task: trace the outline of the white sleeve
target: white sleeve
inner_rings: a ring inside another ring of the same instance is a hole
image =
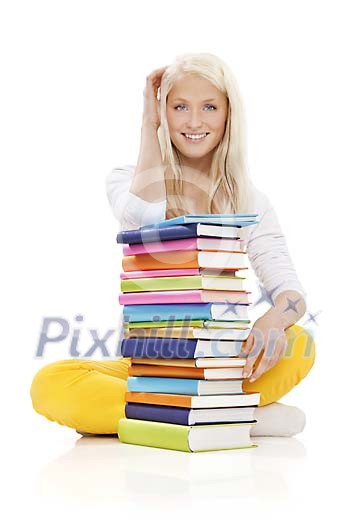
[[[305,299],[307,294],[298,277],[287,246],[286,240],[282,231],[275,211],[268,197],[262,192],[256,189],[255,198],[255,213],[259,214],[259,223],[248,228],[247,254],[252,267],[261,284],[274,304],[274,302],[278,294],[289,289],[298,291]]]
[[[129,191],[135,169],[134,165],[125,165],[119,168],[115,168],[106,176],[106,187],[107,197],[112,209],[114,215],[120,224],[121,230],[128,230],[135,229],[145,225],[159,222],[165,219],[166,211],[166,200],[155,203],[146,201],[137,196]]]

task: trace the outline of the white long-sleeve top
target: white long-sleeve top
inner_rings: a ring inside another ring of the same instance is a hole
[[[274,303],[277,296],[284,290],[296,290],[306,299],[306,292],[298,277],[283,234],[274,209],[268,197],[251,183],[249,213],[258,213],[258,223],[241,229],[240,237],[244,240],[245,246],[250,264],[266,293]],[[135,165],[125,165],[114,169],[106,176],[106,186],[107,196],[114,215],[120,224],[121,230],[127,230],[136,229],[144,225],[156,223],[165,220],[166,210],[166,199],[157,203],[145,201],[129,191],[135,169]]]

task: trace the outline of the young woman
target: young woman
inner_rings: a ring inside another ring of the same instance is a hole
[[[303,430],[306,416],[299,408],[276,403],[308,374],[315,360],[315,345],[311,335],[296,323],[306,312],[306,294],[298,278],[275,212],[268,197],[254,186],[247,174],[245,144],[245,126],[242,103],[237,84],[228,66],[216,56],[206,53],[181,55],[170,66],[157,69],[147,76],[145,88],[140,150],[136,167],[129,165],[114,169],[107,177],[107,195],[114,214],[123,230],[133,229],[179,215],[194,213],[258,213],[260,223],[241,229],[251,265],[272,303],[271,308],[255,322],[239,356],[247,358],[244,373],[243,389],[247,392],[260,392],[260,403],[254,412],[258,423],[252,428],[251,435],[267,435],[290,436]],[[32,380],[31,395],[34,409],[49,419],[72,428],[83,434],[117,434],[119,418],[124,417],[124,398],[130,358],[121,358],[110,361],[96,361],[80,359],[63,360],[43,367]]]

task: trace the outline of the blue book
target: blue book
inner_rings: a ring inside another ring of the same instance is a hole
[[[127,387],[129,392],[143,392],[164,393],[175,394],[198,395],[233,394],[243,393],[242,385],[243,380],[239,379],[229,380],[214,380],[179,378],[149,377],[145,377],[138,376],[127,378]]]
[[[188,223],[216,224],[219,225],[227,225],[239,227],[245,227],[257,223],[256,219],[259,214],[187,214],[162,221],[158,223],[150,224],[141,227],[140,229],[155,228],[159,228]]]
[[[258,405],[243,406],[237,407],[216,408],[206,409],[194,409],[181,407],[127,402],[125,406],[125,414],[126,418],[137,419],[162,422],[183,425],[208,424],[222,423],[255,422],[254,415],[255,409]]]
[[[162,358],[167,359],[171,358],[178,359],[192,359],[202,357],[232,357],[236,356],[241,352],[243,341],[219,340],[208,340],[175,338],[153,338],[149,337],[143,338],[133,338],[123,339],[121,343],[121,355],[125,357],[150,358]]]
[[[117,234],[117,243],[128,244],[135,244],[173,240],[197,237],[198,224],[189,224],[185,225],[177,225],[166,228],[147,228],[122,231]]]
[[[189,425],[189,414],[191,409],[180,407],[166,407],[162,405],[150,405],[139,403],[131,403],[127,402],[125,406],[125,418],[164,422],[183,425]]]
[[[193,320],[197,319],[202,320],[240,321],[249,321],[248,306],[246,305],[226,303],[179,303],[167,304],[160,304],[143,305],[125,305],[123,308],[123,314],[124,322],[156,321]]]
[[[232,238],[240,238],[242,226],[225,226],[213,224],[189,223],[170,226],[158,227],[144,227],[133,230],[127,230],[119,232],[116,237],[117,243],[128,244],[136,244],[171,240],[175,240],[198,237]]]

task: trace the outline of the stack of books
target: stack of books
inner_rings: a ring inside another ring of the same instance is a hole
[[[126,396],[125,417],[119,420],[118,436],[121,442],[190,452],[255,447],[250,438],[250,429],[256,422],[254,411],[260,400],[260,392],[245,393],[242,388],[243,380],[242,371],[246,361],[237,357],[250,331],[250,321],[248,317],[249,295],[245,285],[246,278],[240,272],[247,270],[243,240],[240,233],[243,228],[257,223],[257,214],[185,215],[133,230],[120,232],[116,241],[123,244],[120,303],[123,307],[124,335],[121,345],[122,357],[131,357]]]

